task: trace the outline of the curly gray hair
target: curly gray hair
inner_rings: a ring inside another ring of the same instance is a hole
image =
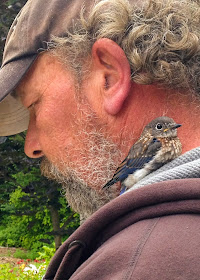
[[[71,64],[72,69],[81,77],[83,69],[83,63],[91,54],[91,50],[95,41],[101,38],[108,38],[116,42],[124,51],[130,64],[131,70],[131,79],[135,82],[141,84],[158,84],[169,88],[184,89],[194,92],[200,96],[200,47],[199,43],[200,37],[200,0],[149,0],[140,2],[123,0],[101,0],[94,5],[89,12],[83,9],[80,16],[80,21],[74,25],[65,38],[54,38],[50,44],[51,51],[63,60]]]

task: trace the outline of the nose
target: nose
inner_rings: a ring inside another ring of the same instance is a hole
[[[29,125],[27,132],[25,141],[25,145],[24,150],[27,156],[31,158],[39,158],[45,155],[43,153],[42,151],[40,143],[38,139],[39,139],[39,135],[36,127],[35,124],[34,119],[30,120]]]

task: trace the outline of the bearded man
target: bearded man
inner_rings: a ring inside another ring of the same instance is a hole
[[[88,279],[147,279],[151,280],[180,279],[198,280],[200,273],[199,263],[200,253],[200,200],[200,130],[199,126],[200,62],[200,6],[199,1],[185,0],[149,0],[145,1],[131,0],[103,0],[99,1],[65,0],[29,0],[13,23],[7,38],[0,76],[0,135],[4,136],[18,133],[27,129],[25,152],[30,158],[43,158],[41,167],[43,174],[62,183],[65,190],[67,200],[74,210],[80,213],[84,223],[57,251],[43,279]],[[101,190],[105,183],[111,178],[119,164],[139,137],[144,127],[153,119],[166,115],[182,125],[179,131],[179,137],[182,144],[182,155],[147,176],[136,184],[125,194],[118,196],[120,186],[116,184],[107,190]]]

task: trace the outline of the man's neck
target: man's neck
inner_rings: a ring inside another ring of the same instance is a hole
[[[124,112],[124,121],[121,122],[126,124],[121,126],[122,135],[121,139],[126,139],[128,144],[125,146],[121,145],[126,154],[132,145],[139,137],[145,125],[155,118],[164,115],[173,118],[178,123],[183,124],[178,130],[178,137],[180,138],[182,145],[182,154],[192,149],[200,146],[200,101],[193,96],[187,93],[180,93],[163,89],[150,85],[145,86],[143,85],[137,85],[133,83],[133,85],[129,97],[128,103]]]

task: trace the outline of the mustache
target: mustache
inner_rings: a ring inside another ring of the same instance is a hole
[[[60,177],[60,173],[54,164],[53,164],[44,156],[42,160],[41,161],[40,166],[41,174],[49,179],[54,180],[58,181],[57,180],[57,178]]]
[[[41,174],[47,178],[63,185],[64,184],[66,185],[71,183],[72,182],[74,177],[75,177],[74,171],[67,167],[66,166],[62,172],[56,165],[49,161],[47,157],[43,157],[42,162],[41,160],[40,166]]]

